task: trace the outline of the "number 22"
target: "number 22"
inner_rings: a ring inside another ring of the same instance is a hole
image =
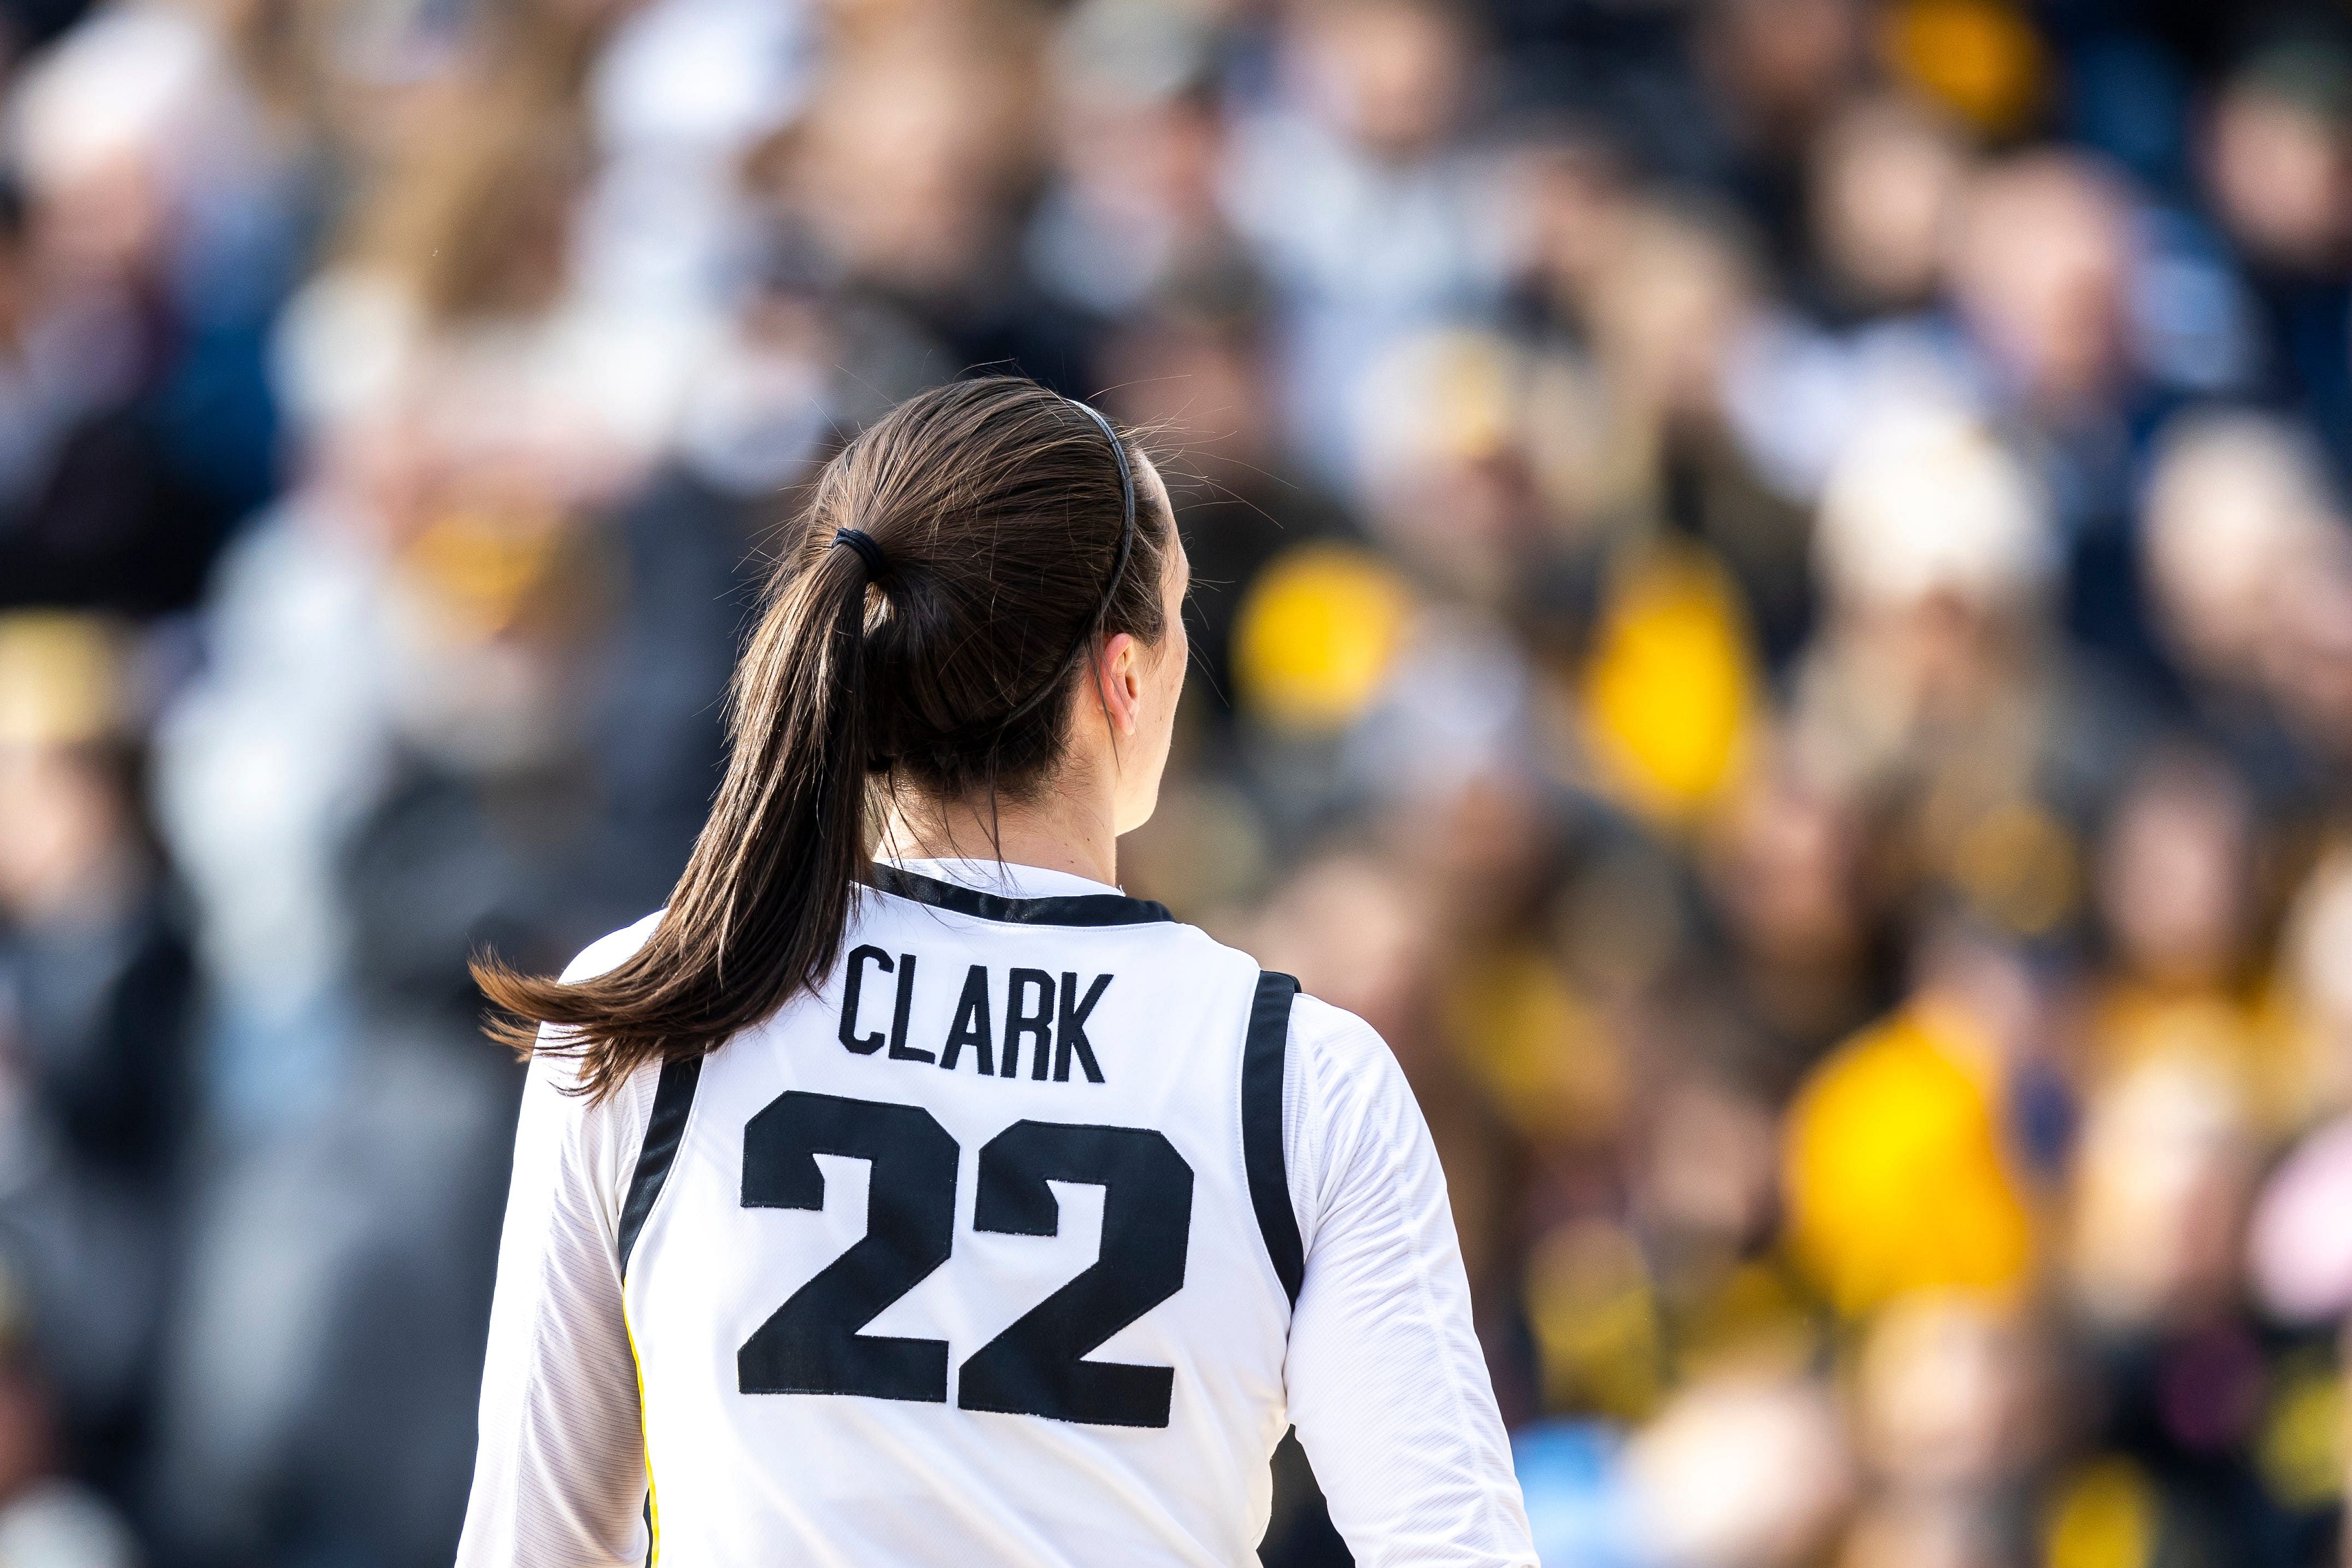
[[[981,1150],[973,1227],[994,1233],[1048,1237],[1058,1234],[1059,1208],[1048,1181],[1100,1185],[1105,1196],[1098,1260],[968,1358],[960,1371],[961,1407],[1099,1425],[1164,1428],[1169,1423],[1173,1368],[1081,1359],[1183,1286],[1194,1173],[1159,1131],[1022,1120],[990,1140]],[[821,1210],[825,1185],[815,1154],[863,1158],[870,1165],[867,1233],[789,1298],[739,1349],[739,1387],[744,1394],[841,1394],[944,1404],[949,1345],[944,1341],[860,1334],[859,1331],[950,1256],[960,1145],[929,1112],[916,1106],[787,1091],[746,1124],[741,1202],[744,1207]]]

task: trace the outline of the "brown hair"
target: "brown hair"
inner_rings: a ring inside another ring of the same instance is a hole
[[[1160,589],[1173,518],[1140,493],[1131,542],[1126,545],[1121,475],[1102,425],[1088,410],[1022,378],[992,377],[954,382],[910,398],[850,443],[820,474],[798,535],[781,554],[730,694],[730,760],[709,819],[654,933],[637,952],[604,974],[575,982],[522,976],[485,956],[472,972],[500,1017],[493,1035],[528,1051],[541,1023],[575,1031],[559,1049],[582,1057],[583,1092],[607,1094],[642,1063],[702,1055],[824,978],[838,951],[856,887],[869,879],[878,804],[902,785],[944,800],[1032,798],[1053,776],[1066,751],[1069,709],[1097,638],[1123,632],[1155,643],[1166,632]],[[835,539],[837,528],[862,531],[882,563]]]

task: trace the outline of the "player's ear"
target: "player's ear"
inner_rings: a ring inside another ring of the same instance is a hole
[[[1139,728],[1144,688],[1141,643],[1129,632],[1111,635],[1104,643],[1097,664],[1097,682],[1113,730],[1121,737],[1131,737]]]

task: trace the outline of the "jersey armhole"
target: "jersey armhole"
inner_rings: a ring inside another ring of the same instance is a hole
[[[638,1237],[657,1199],[677,1154],[694,1099],[703,1059],[699,1055],[666,1061],[660,1072],[649,1119],[621,1216],[618,1233],[618,1263],[624,1279]]]
[[[1257,982],[1243,1054],[1241,1111],[1244,1166],[1251,1200],[1270,1261],[1290,1303],[1295,1307],[1303,1283],[1305,1252],[1287,1180],[1284,1130],[1285,1082],[1290,1019],[1299,982],[1286,974],[1262,970]]]

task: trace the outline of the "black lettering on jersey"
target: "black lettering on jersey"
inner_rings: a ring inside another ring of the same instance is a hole
[[[1102,1084],[1104,1079],[1084,1030],[1085,1021],[1114,977],[1107,973],[1096,977],[1081,1001],[1077,998],[1077,976],[1067,971],[1061,975],[1058,1019],[1055,1033],[1053,1079],[1058,1082],[1067,1082],[1074,1052],[1087,1082]]]
[[[974,1228],[1002,1234],[1050,1237],[1059,1232],[1060,1207],[1048,1182],[1095,1184],[1104,1190],[1098,1260],[962,1363],[957,1403],[963,1409],[1036,1416],[1076,1423],[1155,1428],[1169,1426],[1174,1373],[1171,1366],[1086,1360],[1094,1350],[1183,1288],[1195,1174],[1165,1135],[1155,1130],[1021,1121],[990,1141],[979,1154]]]
[[[993,1075],[995,1071],[992,1030],[992,1005],[986,967],[973,964],[969,969],[950,1030],[940,1054],[939,1064],[943,1070],[955,1070],[964,1047],[974,1047],[980,1074]]]
[[[1014,968],[1011,972],[1003,1035],[1003,1077],[1017,1077],[1021,1039],[1025,1035],[1034,1040],[1032,1078],[1043,1082],[1048,1075],[1051,1025],[1055,1006],[1055,984],[1051,974],[1032,968]],[[1024,1005],[1024,997],[1033,986],[1039,994],[1035,1011],[1028,1011]]]
[[[908,1046],[907,1041],[918,956],[911,954],[900,955],[895,1008],[890,1035],[888,1056],[893,1060],[929,1063],[934,1060],[931,1051]]]
[[[842,1014],[838,1033],[842,1044],[853,1053],[870,1055],[883,1046],[886,1037],[879,1030],[861,1037],[857,1032],[857,1017],[862,990],[863,967],[870,959],[886,974],[894,968],[893,959],[882,949],[868,945],[854,948],[847,960],[844,988]],[[902,980],[900,1013],[904,1016],[906,990]]]
[[[1097,1425],[1165,1428],[1171,1419],[1173,1367],[1088,1360],[1094,1351],[1184,1287],[1195,1176],[1191,1166],[1160,1131],[1022,1120],[993,1137],[981,1149],[972,1225],[976,1230],[1034,1238],[1059,1235],[1061,1212],[1052,1182],[1097,1185],[1104,1192],[1097,1260],[963,1361],[956,1402],[961,1408]],[[741,1394],[852,1396],[939,1405],[949,1397],[947,1342],[864,1332],[879,1315],[951,1259],[961,1147],[926,1109],[791,1090],[766,1104],[744,1127],[740,1202],[744,1207],[822,1211],[827,1188],[819,1154],[859,1159],[868,1164],[866,1233],[790,1296],[738,1349],[738,1387]]]
[[[823,1210],[826,1180],[814,1157],[820,1154],[863,1159],[869,1166],[866,1234],[803,1285],[738,1350],[739,1387],[743,1394],[847,1395],[940,1404],[946,1400],[949,1346],[945,1341],[862,1333],[862,1328],[950,1258],[960,1146],[932,1115],[922,1108],[788,1090],[753,1116],[745,1126],[740,1201],[743,1207]]]

